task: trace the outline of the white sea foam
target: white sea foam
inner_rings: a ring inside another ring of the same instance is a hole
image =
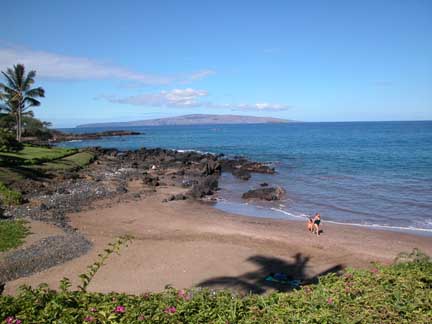
[[[195,152],[201,154],[208,154],[217,155],[211,152],[206,152],[198,150],[190,149],[172,149],[175,151],[180,153]]]
[[[411,226],[406,227],[402,226],[396,226],[376,224],[370,224],[350,223],[333,221],[329,221],[327,220],[324,222],[328,223],[341,225],[345,225],[361,227],[372,228],[379,228],[392,230],[409,231],[419,231],[423,232],[432,233],[432,228],[423,228]],[[304,219],[309,217],[308,215],[304,214],[295,214],[288,212],[287,211],[275,208],[270,208],[271,210],[282,213],[288,216],[295,218],[299,218]]]

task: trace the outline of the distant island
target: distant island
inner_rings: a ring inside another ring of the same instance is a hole
[[[155,119],[142,120],[126,122],[116,122],[100,123],[84,124],[76,126],[78,128],[103,127],[119,127],[154,126],[177,125],[201,125],[224,124],[252,124],[275,123],[288,123],[293,121],[284,119],[268,117],[247,116],[235,115],[222,115],[200,114],[192,114],[190,115],[186,115],[174,117]]]

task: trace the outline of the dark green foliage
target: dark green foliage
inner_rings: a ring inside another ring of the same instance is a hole
[[[23,117],[23,136],[26,137],[36,137],[37,139],[45,141],[51,138],[52,138],[52,134],[50,130],[48,128],[51,124],[32,117],[26,116],[28,117]]]
[[[11,114],[1,113],[0,114],[0,128],[3,129],[11,131],[15,128],[16,124],[16,120],[15,119]]]
[[[17,247],[23,243],[25,237],[30,233],[26,223],[23,221],[12,221],[4,220],[0,222],[0,252],[6,251],[6,250]]]
[[[13,134],[7,130],[3,129],[0,128],[0,152],[16,152],[22,149],[23,147],[22,143],[18,142]]]
[[[22,116],[22,132],[23,137],[31,138],[35,138],[41,141],[46,141],[52,138],[55,132],[47,127],[51,127],[51,123],[42,121],[36,118],[34,118],[32,112],[29,112]],[[0,128],[10,131],[10,132],[15,131],[16,127],[16,118],[12,114],[0,113]]]
[[[63,280],[59,292],[49,290],[46,285],[36,289],[23,288],[17,297],[0,296],[0,321],[10,316],[21,320],[25,323],[208,323],[272,323],[382,323],[412,323],[421,324],[431,323],[432,313],[432,264],[429,258],[419,258],[412,262],[403,262],[388,266],[377,265],[371,270],[347,270],[341,277],[334,274],[321,277],[319,284],[304,286],[298,290],[288,293],[275,293],[267,295],[252,295],[240,297],[226,291],[214,292],[207,290],[196,290],[180,291],[168,289],[162,293],[148,293],[140,296],[115,293],[105,294],[69,290],[70,284],[68,280]],[[119,274],[118,281],[129,280]]]

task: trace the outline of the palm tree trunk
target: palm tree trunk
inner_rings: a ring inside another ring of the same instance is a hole
[[[15,127],[16,135],[16,139],[18,142],[20,137],[19,134],[19,126],[18,126],[20,122],[19,117],[18,111],[15,115],[16,124]]]
[[[17,132],[18,136],[17,137],[18,142],[21,142],[22,130],[22,118],[21,109],[18,110],[18,115]]]

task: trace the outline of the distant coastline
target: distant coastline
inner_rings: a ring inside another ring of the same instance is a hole
[[[221,115],[199,114],[193,114],[191,115],[186,115],[174,117],[155,119],[141,120],[125,122],[116,122],[100,123],[82,124],[75,127],[80,128],[114,127],[126,127],[149,126],[181,125],[208,125],[215,124],[213,125],[222,124],[254,124],[277,123],[277,124],[284,123],[291,123],[295,121],[285,119],[268,117],[247,116],[235,115]]]

